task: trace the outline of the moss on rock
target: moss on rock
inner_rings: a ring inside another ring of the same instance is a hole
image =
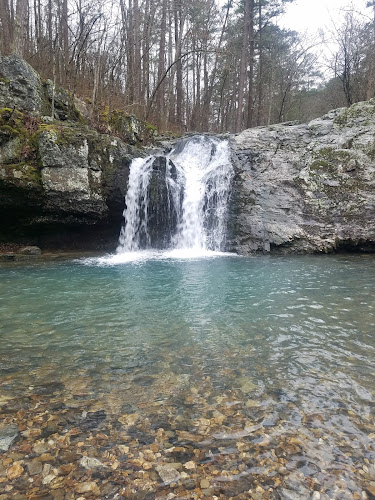
[[[375,98],[373,98],[368,101],[356,103],[349,107],[344,109],[335,117],[334,121],[334,125],[341,127],[352,127],[360,125],[367,126],[374,121],[375,117]]]
[[[103,108],[99,116],[99,120],[102,125],[102,130],[110,134],[117,136],[123,140],[128,144],[137,146],[141,146],[152,142],[156,132],[156,128],[152,125],[146,122],[139,120],[136,116],[129,114],[122,110],[112,110],[108,107]]]

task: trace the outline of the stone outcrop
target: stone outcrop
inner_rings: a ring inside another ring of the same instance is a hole
[[[39,76],[31,66],[17,56],[0,57],[0,108],[15,108],[35,114],[40,114],[47,109],[45,107],[46,104],[41,80]]]
[[[247,130],[232,138],[233,155],[236,171],[232,201],[230,224],[231,232],[230,249],[242,254],[250,254],[256,252],[329,252],[340,249],[375,251],[375,98],[371,101],[332,111],[326,115],[307,124],[287,123]]]
[[[42,82],[38,74],[23,60],[15,56],[0,58],[0,243],[10,241],[49,247],[101,247],[112,248],[116,243],[121,223],[130,164],[133,157],[144,155],[143,151],[138,147],[149,140],[153,133],[153,128],[131,116],[118,112],[116,136],[94,130],[85,122],[68,92],[58,88],[55,92],[51,81]],[[51,118],[51,100],[54,92],[54,119]]]

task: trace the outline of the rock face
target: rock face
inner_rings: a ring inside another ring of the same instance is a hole
[[[132,138],[128,142],[108,134],[102,134],[91,128],[84,122],[68,93],[61,89],[54,91],[54,119],[51,118],[52,82],[42,83],[38,74],[23,60],[15,56],[0,58],[0,242],[10,241],[47,247],[114,247],[119,234],[131,159],[144,154],[137,146],[151,136],[152,128],[132,117],[127,118],[123,113],[119,135]],[[129,122],[129,130],[125,129]]]
[[[35,114],[42,113],[43,109],[44,99],[42,85],[39,75],[35,72],[33,68],[17,56],[12,55],[7,57],[0,57],[0,107],[21,109]]]
[[[152,247],[162,249],[167,248],[171,245],[172,237],[176,233],[177,221],[177,213],[172,194],[168,188],[166,177],[167,162],[165,157],[156,157],[153,163],[151,177],[148,188],[148,215],[150,228],[149,233],[150,242]],[[176,180],[176,169],[171,161],[172,175],[173,179]]]
[[[375,251],[375,98],[371,101],[332,111],[326,115],[307,124],[288,123],[246,130],[232,138],[233,154],[236,170],[229,227],[233,228],[228,248],[244,255],[256,252],[329,252],[339,249]]]

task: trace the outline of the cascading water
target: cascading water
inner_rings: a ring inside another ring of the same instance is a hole
[[[227,209],[233,170],[230,160],[230,151],[228,141],[220,140],[205,136],[194,136],[177,143],[174,149],[166,156],[150,156],[144,159],[138,158],[133,161],[130,168],[128,191],[125,199],[124,224],[121,231],[117,253],[132,252],[144,249],[156,248],[190,250],[194,252],[207,251],[224,251],[226,233]]]

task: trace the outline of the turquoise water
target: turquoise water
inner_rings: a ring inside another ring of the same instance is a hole
[[[180,428],[211,448],[211,453],[226,457],[216,468],[222,475],[223,468],[242,474],[244,466],[240,454],[220,449],[237,440],[253,443],[246,461],[263,468],[272,459],[286,470],[281,487],[294,489],[284,481],[294,482],[297,470],[299,488],[307,487],[306,478],[318,478],[321,491],[332,492],[335,487],[352,493],[364,490],[362,467],[374,463],[375,347],[375,257],[362,255],[277,257],[220,257],[191,260],[162,258],[109,265],[86,259],[35,262],[31,264],[3,264],[0,269],[0,405],[6,417],[8,405],[19,401],[18,409],[28,410],[26,399],[34,394],[63,400],[66,408],[79,408],[89,412],[99,408],[105,410],[105,424],[116,421],[123,415],[139,414],[138,433],[146,432],[144,425],[163,420],[172,433]],[[301,441],[298,450],[278,457],[292,437]],[[220,494],[223,479],[211,472],[213,493]],[[352,498],[337,494],[334,498]],[[280,473],[275,464],[274,476]]]

